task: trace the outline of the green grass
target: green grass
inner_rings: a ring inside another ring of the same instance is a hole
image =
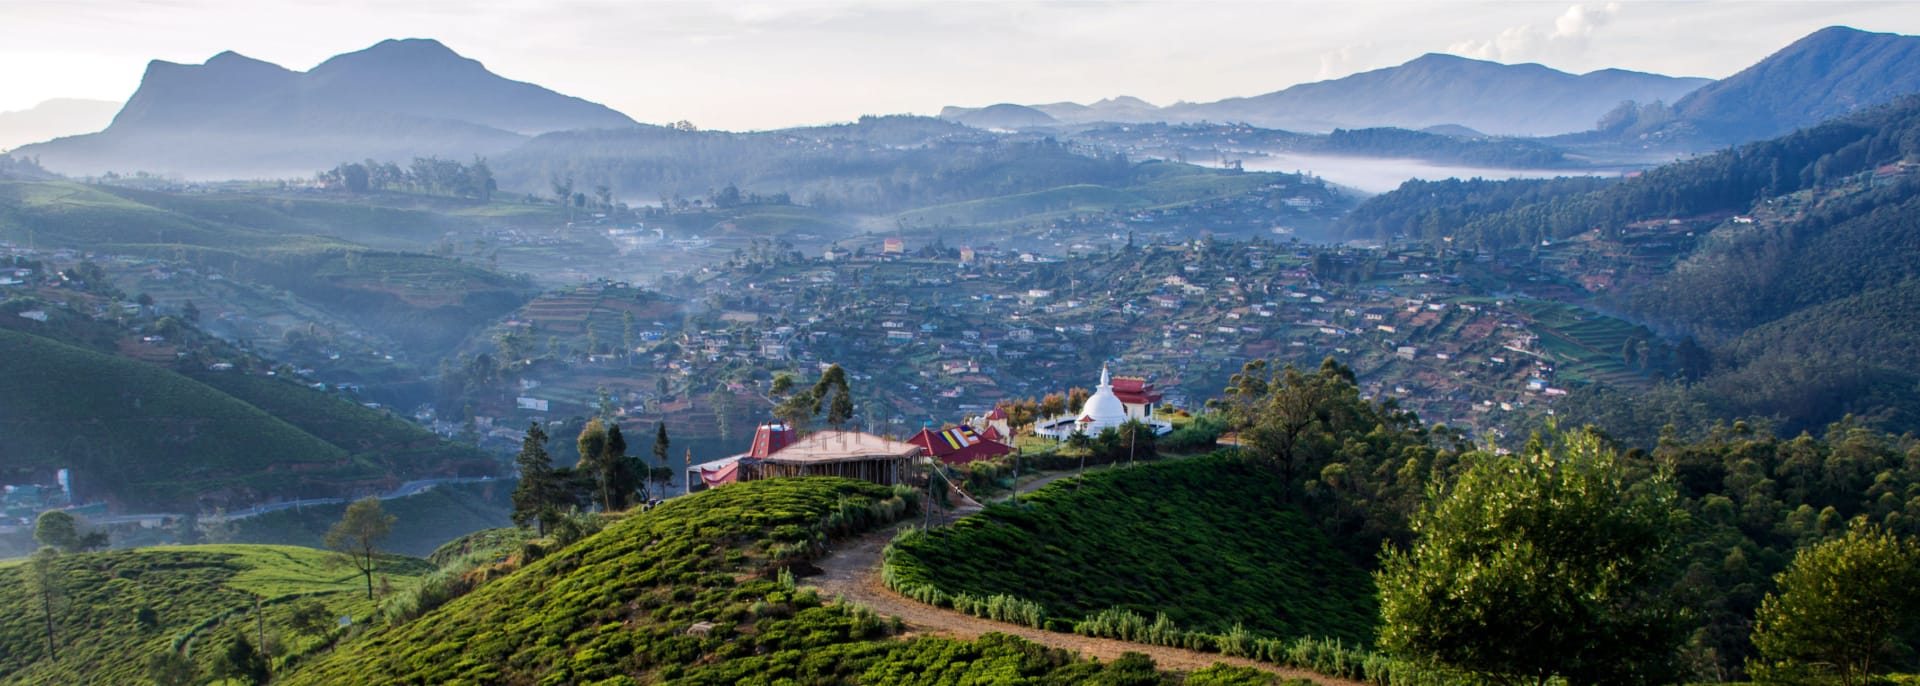
[[[145,661],[153,655],[180,647],[190,649],[193,660],[205,670],[239,631],[256,632],[262,620],[269,634],[279,634],[288,653],[310,649],[315,642],[287,632],[288,600],[311,596],[323,602],[331,613],[366,620],[375,606],[364,595],[364,581],[353,568],[332,565],[326,552],[287,546],[220,545],[151,548],[62,556],[54,567],[66,597],[55,612],[56,659],[46,660],[43,615],[27,595],[26,565],[0,567],[0,679],[0,684],[105,683],[144,683]],[[382,562],[391,583],[405,584],[430,570],[423,560],[391,556]],[[141,608],[153,610],[158,623],[143,627],[135,619]],[[265,616],[252,613],[258,598]]]
[[[287,492],[303,483],[326,484],[381,477],[382,470],[248,403],[173,371],[67,345],[29,334],[0,329],[0,411],[0,433],[8,437],[3,452],[9,469],[30,471],[72,468],[78,491],[95,495],[116,494],[125,506],[136,508],[191,505],[199,493]]]
[[[909,595],[952,603],[955,596],[989,600],[999,595],[1039,604],[1052,628],[1066,628],[1087,617],[1113,608],[1152,616],[1163,613],[1183,631],[1223,632],[1238,624],[1256,635],[1286,638],[1317,635],[1359,644],[1370,639],[1377,611],[1369,575],[1337,552],[1315,526],[1279,499],[1283,488],[1275,472],[1223,454],[1199,458],[1091,473],[1076,482],[1063,479],[1023,499],[1020,508],[998,503],[943,530],[904,533],[887,550],[885,576],[889,585]]]

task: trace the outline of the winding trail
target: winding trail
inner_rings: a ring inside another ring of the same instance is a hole
[[[1289,679],[1307,679],[1323,686],[1368,686],[1359,682],[1329,677],[1319,673],[1211,653],[1055,632],[991,620],[917,602],[887,589],[881,581],[881,554],[896,533],[914,522],[907,522],[839,542],[825,558],[814,561],[820,572],[804,579],[804,583],[818,587],[827,598],[837,596],[885,615],[901,618],[912,634],[971,639],[992,632],[1018,636],[1028,641],[1110,661],[1129,651],[1146,654],[1162,669],[1187,672],[1209,667],[1217,663],[1256,668]],[[1023,494],[1058,479],[1074,476],[1074,472],[1059,472],[1020,486]],[[950,511],[950,519],[972,513],[977,507]]]

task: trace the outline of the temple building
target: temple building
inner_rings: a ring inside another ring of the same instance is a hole
[[[996,440],[991,440],[970,426],[963,425],[936,431],[929,427],[907,439],[907,443],[921,447],[924,453],[946,464],[959,465],[1012,453],[1014,449]],[[988,432],[994,431],[993,426],[988,426]]]
[[[766,424],[758,427],[752,446],[748,452],[693,466],[688,469],[688,483],[699,491],[699,486],[716,487],[731,483],[789,476],[838,476],[887,485],[899,484],[912,473],[912,462],[925,451],[919,446],[861,432],[845,431],[821,431],[801,437],[787,424]]]
[[[1161,400],[1161,395],[1142,379],[1122,377],[1117,385],[1103,364],[1099,386],[1087,400],[1078,414],[1039,420],[1034,429],[1037,435],[1064,440],[1076,433],[1094,437],[1109,427],[1117,429],[1128,421],[1139,421],[1152,427],[1156,435],[1163,435],[1172,431],[1171,423],[1151,417],[1153,405]],[[1123,398],[1118,389],[1124,389],[1127,395]]]

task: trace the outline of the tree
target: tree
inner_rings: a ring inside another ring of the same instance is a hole
[[[1065,413],[1067,406],[1067,400],[1065,395],[1057,392],[1048,394],[1042,397],[1038,404],[1038,418],[1049,419],[1059,416]]]
[[[608,424],[605,451],[600,461],[601,469],[600,477],[605,493],[604,505],[608,511],[624,510],[631,506],[634,495],[642,484],[640,477],[643,467],[638,458],[627,455],[628,446],[617,423]]]
[[[664,470],[670,480],[671,470],[668,466],[668,453],[670,441],[667,429],[663,421],[658,423],[652,449],[652,453],[660,465],[660,470]],[[665,480],[660,478],[661,471],[649,467],[648,472],[653,481],[661,482],[661,496],[665,497]]]
[[[190,686],[199,682],[201,677],[200,669],[190,658],[175,650],[168,648],[151,656],[147,662],[147,676],[157,686]]]
[[[626,455],[626,443],[617,424],[603,424],[599,418],[588,421],[576,441],[580,456],[580,463],[577,470],[589,475],[599,496],[599,503],[604,511],[616,511],[629,507],[633,493],[639,486],[635,460]]]
[[[247,684],[258,684],[266,682],[270,676],[267,659],[242,635],[236,634],[224,653],[216,659],[212,674],[219,679],[237,680]]]
[[[1675,655],[1681,634],[1677,608],[1670,595],[1675,553],[1677,489],[1666,472],[1642,473],[1622,460],[1594,432],[1582,431],[1557,439],[1561,444],[1549,449],[1537,435],[1519,455],[1478,455],[1450,489],[1430,488],[1427,506],[1412,519],[1417,541],[1411,550],[1386,549],[1376,580],[1381,593],[1381,645],[1391,652],[1468,672],[1494,683],[1543,685],[1558,675],[1570,684],[1598,683],[1641,684],[1666,683],[1676,675]]]
[[[70,553],[79,551],[82,539],[77,519],[73,514],[59,510],[50,510],[43,513],[37,518],[34,531],[34,539],[42,545],[57,548],[62,552]]]
[[[1341,428],[1362,425],[1352,415],[1367,411],[1366,403],[1360,401],[1352,370],[1327,357],[1316,372],[1304,374],[1290,364],[1269,374],[1270,364],[1263,359],[1246,363],[1240,372],[1232,376],[1224,399],[1219,401],[1232,426],[1239,431],[1242,444],[1256,459],[1270,461],[1280,470],[1287,488],[1281,497],[1291,500],[1302,475],[1318,473],[1315,463],[1327,457],[1338,440]]]
[[[587,422],[576,439],[576,447],[580,458],[575,471],[591,475],[600,496],[599,500],[604,508],[609,499],[603,470],[600,463],[606,451],[607,432],[605,426],[597,416]]]
[[[843,428],[852,419],[854,412],[854,407],[847,389],[843,387],[836,391],[828,408],[827,423],[837,429]]]
[[[369,599],[373,598],[373,575],[376,570],[379,552],[378,547],[391,533],[391,529],[397,518],[384,512],[379,499],[374,496],[368,496],[350,504],[341,519],[325,534],[324,541],[327,548],[341,554],[344,560],[364,575]]]
[[[323,639],[333,629],[335,622],[332,614],[321,601],[313,598],[305,598],[295,602],[288,620],[289,625],[296,633]]]
[[[27,578],[29,595],[38,601],[42,615],[46,644],[47,660],[52,661],[56,659],[56,614],[63,605],[65,598],[65,589],[61,579],[62,572],[56,568],[60,554],[54,547],[45,547],[34,553],[30,558]]]
[[[1920,544],[1868,524],[1864,518],[1856,518],[1844,538],[1825,541],[1800,551],[1787,568],[1776,577],[1778,590],[1765,596],[1756,615],[1752,640],[1770,667],[1812,667],[1837,671],[1841,684],[1855,686],[1866,683],[1880,656],[1903,651],[1898,639],[1902,629],[1913,626],[1920,617]]]
[[[539,422],[531,422],[523,440],[523,445],[515,460],[519,475],[519,481],[511,497],[513,505],[512,521],[523,527],[530,522],[535,523],[538,535],[544,537],[548,527],[559,515],[559,510],[565,495],[545,446],[548,436]]]

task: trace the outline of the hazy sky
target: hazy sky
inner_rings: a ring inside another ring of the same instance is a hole
[[[151,58],[196,64],[225,49],[304,71],[330,56],[394,37],[433,37],[502,75],[607,104],[645,123],[688,119],[705,128],[747,129],[850,120],[865,113],[936,113],[941,106],[1093,100],[1126,93],[1160,104],[1256,94],[1403,62],[1427,52],[1445,52],[1512,63],[1533,61],[1574,73],[1613,67],[1691,76],[1724,77],[1814,30],[1837,23],[1875,31],[1920,34],[1920,2],[1707,2],[1385,2],[1318,0],[1254,2],[919,2],[915,1],[757,2],[654,2],[621,0],[0,0],[0,111],[23,109],[54,96],[125,100]]]

